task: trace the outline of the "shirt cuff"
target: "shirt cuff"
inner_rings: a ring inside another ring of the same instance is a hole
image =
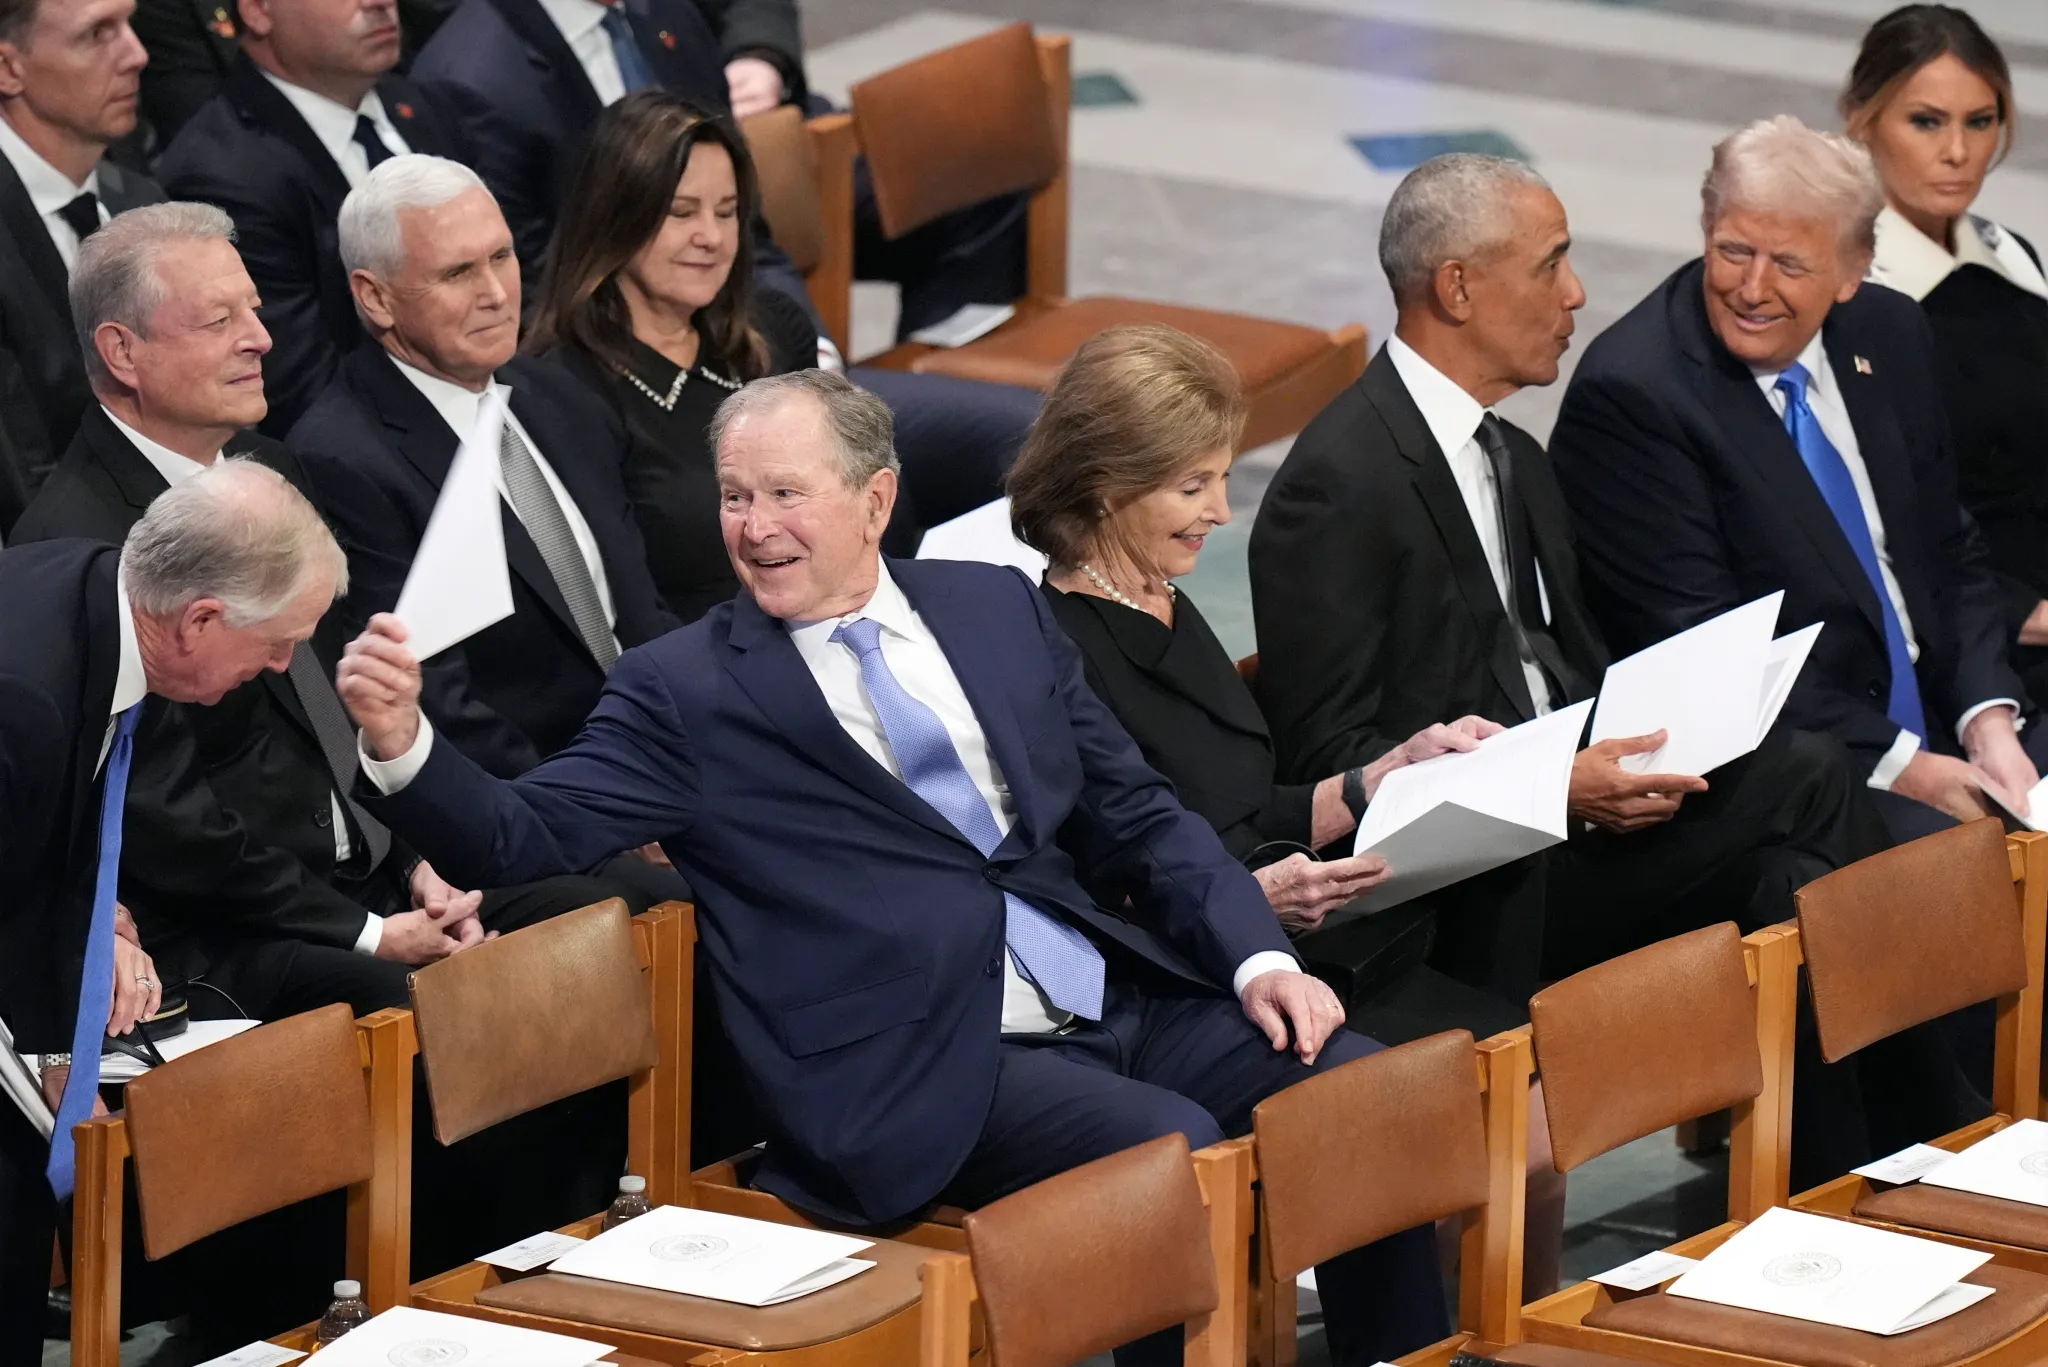
[[[356,953],[367,955],[375,955],[381,944],[383,920],[379,915],[369,914],[366,918],[366,922],[353,947]]]
[[[1959,744],[1962,740],[1966,729],[1975,718],[1987,710],[1996,707],[2008,707],[2012,709],[2016,732],[2024,725],[2020,714],[2021,710],[2017,700],[2008,698],[1997,698],[1978,703],[1964,712],[1956,724],[1956,736]]]
[[[1902,728],[1892,746],[1877,763],[1867,781],[1869,787],[1888,792],[1921,747],[1920,737]]]
[[[1292,955],[1282,951],[1261,951],[1247,958],[1237,969],[1233,977],[1232,988],[1234,994],[1241,998],[1249,983],[1264,973],[1275,971],[1298,973],[1302,971],[1300,964]]]
[[[380,761],[370,756],[359,730],[358,737],[359,762],[364,773],[380,794],[388,796],[403,790],[417,775],[427,761],[433,738],[432,727],[422,712],[415,741],[404,754],[390,761]]]

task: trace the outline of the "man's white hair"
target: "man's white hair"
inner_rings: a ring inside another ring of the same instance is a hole
[[[146,616],[174,616],[199,599],[216,598],[223,603],[228,624],[239,629],[269,621],[283,614],[321,573],[331,576],[336,597],[347,591],[347,560],[330,531],[309,502],[274,470],[247,459],[225,458],[156,497],[126,537],[120,564],[130,602]]]
[[[1884,203],[1884,193],[1868,150],[1845,135],[1816,131],[1789,114],[1751,123],[1717,143],[1702,189],[1702,230],[1711,236],[1719,220],[1732,209],[1765,212],[1834,223],[1844,258],[1867,257],[1875,251],[1875,223]]]
[[[1378,247],[1379,259],[1398,304],[1425,296],[1438,268],[1447,261],[1474,259],[1506,242],[1517,226],[1506,209],[1510,194],[1523,188],[1549,188],[1544,178],[1527,164],[1507,158],[1477,153],[1451,153],[1434,157],[1412,170],[1397,187],[1384,210]]]
[[[339,249],[345,271],[366,270],[381,278],[388,278],[402,267],[405,255],[399,216],[402,210],[439,208],[473,189],[488,189],[474,171],[452,160],[421,154],[395,155],[374,168],[346,197],[338,217]]]

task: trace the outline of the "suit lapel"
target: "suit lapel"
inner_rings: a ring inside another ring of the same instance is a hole
[[[556,93],[566,98],[567,107],[560,112],[579,129],[602,113],[603,105],[582,66],[562,34],[536,0],[491,0],[508,26],[527,44],[529,59],[536,69],[554,78]]]
[[[224,84],[224,92],[244,124],[258,131],[271,133],[291,146],[305,162],[323,198],[322,212],[330,216],[337,213],[350,188],[344,173],[292,103],[278,91],[247,56],[238,54]]]
[[[61,319],[69,321],[68,272],[41,216],[37,211],[18,175],[6,157],[0,155],[0,222],[13,238],[30,272]]]
[[[168,488],[165,478],[116,427],[96,401],[86,409],[81,421],[80,435],[87,444],[128,516],[130,525],[141,517],[153,500]]]
[[[1900,440],[1899,429],[1878,377],[1855,370],[1852,344],[1838,333],[1833,316],[1823,328],[1829,367],[1849,417],[1884,528],[1888,554],[1895,567],[1920,547],[1918,508],[1908,453]],[[1899,590],[1909,598],[1908,611],[1917,620],[1926,621],[1933,605],[1919,600],[1918,589],[1924,581],[1923,575],[1898,573]],[[1866,608],[1877,608],[1874,588]],[[1882,631],[1882,617],[1873,615],[1873,623]]]
[[[1795,443],[1747,367],[1728,352],[1710,331],[1697,262],[1690,277],[1677,286],[1675,331],[1683,351],[1697,364],[1696,381],[1704,407],[1723,424],[1732,445],[1771,488],[1777,502],[1793,516],[1837,579],[1881,637],[1883,630],[1881,612],[1872,584],[1798,452]]]
[[[1498,686],[1524,720],[1534,718],[1534,704],[1507,626],[1506,611],[1468,510],[1448,463],[1383,347],[1360,380],[1370,401],[1386,424],[1400,453],[1413,467],[1413,482],[1443,541],[1459,591],[1473,615],[1481,640],[1488,644],[1489,665]]]
[[[81,607],[87,652],[85,687],[73,757],[79,780],[74,786],[70,825],[72,861],[90,866],[97,863],[100,785],[97,770],[118,676],[120,652],[115,580],[120,552],[110,549],[93,555],[87,565]]]

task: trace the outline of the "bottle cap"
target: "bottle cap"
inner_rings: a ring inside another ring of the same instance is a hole
[[[626,1194],[643,1194],[647,1185],[644,1177],[632,1175],[620,1177],[619,1184],[619,1192]]]
[[[354,1280],[341,1280],[334,1283],[334,1296],[338,1299],[359,1297],[361,1293],[360,1283]]]

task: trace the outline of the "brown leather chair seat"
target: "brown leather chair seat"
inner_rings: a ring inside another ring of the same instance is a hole
[[[2048,1207],[1915,1183],[1865,1195],[1852,1208],[1857,1217],[2031,1249],[2048,1250]]]
[[[892,1241],[878,1241],[855,1256],[876,1262],[877,1267],[829,1288],[780,1305],[758,1308],[566,1274],[545,1273],[477,1291],[477,1305],[588,1325],[752,1351],[790,1350],[843,1338],[896,1315],[920,1300],[920,1268],[932,1251]]]
[[[1582,1322],[1588,1327],[1810,1367],[1943,1367],[1969,1359],[2013,1337],[2048,1314],[2048,1276],[1986,1264],[1963,1280],[1996,1288],[1996,1294],[1935,1324],[1889,1337],[1658,1293],[1618,1302],[1590,1312]]]
[[[1460,1352],[1522,1367],[1647,1367],[1642,1361],[1554,1345],[1529,1343],[1501,1346],[1473,1342],[1465,1345]]]
[[[1316,329],[1249,316],[1108,296],[1086,298],[1056,307],[1020,310],[1020,317],[966,348],[929,350],[910,363],[911,371],[1049,390],[1061,365],[1085,342],[1107,328],[1124,324],[1158,323],[1179,329],[1213,343],[1234,364],[1248,393],[1256,396],[1282,377],[1336,350],[1329,334]]]

